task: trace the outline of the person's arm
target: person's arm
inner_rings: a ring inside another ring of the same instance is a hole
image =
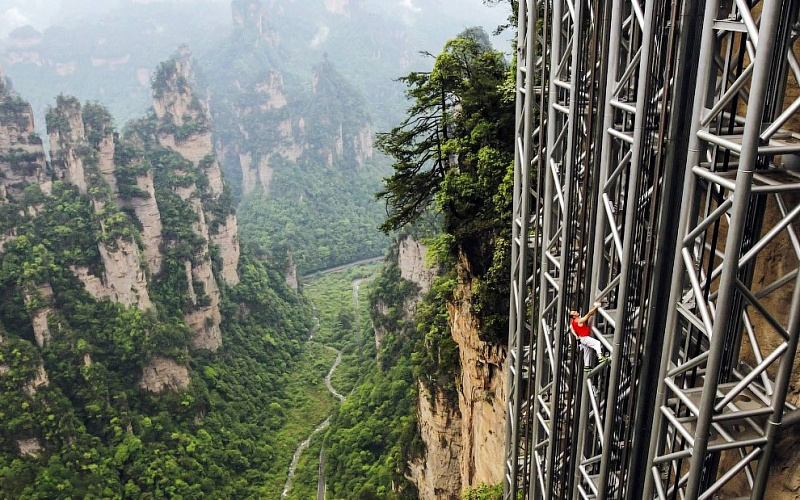
[[[588,311],[586,315],[578,319],[578,324],[583,325],[596,313],[599,308],[601,304],[599,302],[595,302],[592,308]]]

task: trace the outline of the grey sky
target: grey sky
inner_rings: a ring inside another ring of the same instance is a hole
[[[169,2],[178,3],[191,3],[199,0],[0,0],[0,39],[6,38],[11,31],[21,26],[30,25],[41,31],[53,24],[68,24],[84,17],[98,17],[123,2],[144,4]],[[445,4],[450,3],[454,12],[462,13],[477,10],[489,15],[485,20],[493,26],[503,21],[505,14],[502,8],[488,8],[483,5],[481,0],[436,0]],[[368,3],[382,3],[397,8],[401,17],[409,24],[413,23],[414,17],[421,14],[427,2],[433,0],[368,0]],[[230,3],[230,0],[203,0],[225,3]]]

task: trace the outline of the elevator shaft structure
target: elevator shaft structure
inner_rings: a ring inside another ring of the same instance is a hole
[[[520,0],[518,13],[517,96],[509,340],[505,499],[763,498],[783,415],[796,409],[787,398],[800,332],[800,88],[798,0],[680,0],[670,3],[651,0]],[[591,331],[609,353],[611,361],[584,370],[580,348],[568,325],[569,310],[587,311],[595,301],[601,303]]]

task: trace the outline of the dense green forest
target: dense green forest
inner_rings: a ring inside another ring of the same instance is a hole
[[[0,490],[3,498],[160,498],[165,497],[204,498],[274,497],[282,485],[295,443],[313,428],[308,416],[329,414],[333,402],[319,382],[333,358],[325,349],[310,348],[304,344],[313,327],[310,303],[286,284],[284,273],[244,248],[239,265],[240,282],[232,287],[222,286],[222,348],[215,352],[187,350],[190,332],[182,318],[192,308],[183,261],[196,259],[203,242],[194,229],[198,214],[172,190],[176,186],[208,186],[203,160],[195,165],[176,153],[158,146],[153,135],[158,127],[152,116],[131,125],[123,134],[114,134],[116,174],[120,198],[147,197],[131,180],[151,170],[163,226],[163,267],[152,277],[151,294],[155,307],[146,311],[91,297],[73,272],[74,266],[85,266],[97,276],[102,270],[98,249],[126,239],[139,241],[139,228],[131,214],[114,205],[112,191],[98,170],[98,145],[110,125],[109,113],[97,104],[85,104],[81,110],[89,144],[79,150],[90,186],[84,195],[70,182],[56,181],[47,195],[34,183],[2,205],[3,234],[15,233],[0,252],[0,371],[2,422],[0,429]],[[188,368],[190,382],[185,389],[154,394],[139,385],[141,373],[154,357],[167,357]],[[50,131],[68,135],[71,126],[63,110],[81,109],[76,99],[62,96],[47,118]],[[52,338],[38,348],[33,337],[31,316],[46,307]],[[203,210],[219,219],[232,210],[231,196],[203,197]],[[16,96],[4,96],[5,122],[14,121]],[[21,454],[22,443],[36,443],[32,451]],[[194,289],[198,305],[203,306],[202,289]],[[43,285],[52,288],[51,300],[41,291]]]
[[[376,229],[383,215],[382,207],[372,200],[373,193],[379,189],[381,176],[388,173],[383,158],[358,158],[351,139],[369,123],[363,98],[338,72],[328,60],[317,67],[315,91],[296,104],[297,113],[306,118],[305,132],[306,150],[296,161],[272,153],[270,164],[275,170],[268,196],[258,190],[244,197],[239,209],[243,238],[278,256],[291,251],[300,272],[306,273],[365,258],[381,255],[389,240]],[[277,146],[278,139],[272,142],[260,135],[262,143],[255,147],[264,154]],[[345,137],[341,157],[332,152],[342,133]],[[263,116],[258,127],[267,128],[272,121]]]

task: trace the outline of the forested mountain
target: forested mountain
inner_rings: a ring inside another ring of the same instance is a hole
[[[286,284],[286,276],[239,248],[231,199],[212,151],[205,104],[191,91],[189,61],[179,54],[159,67],[153,88],[154,106],[149,115],[116,133],[106,108],[61,95],[47,117],[52,162],[46,164],[30,106],[5,85],[0,92],[0,171],[2,175],[2,244],[0,248],[0,412],[0,490],[3,498],[149,498],[166,496],[232,498],[261,495],[269,477],[282,476],[287,452],[276,431],[284,426],[292,395],[285,392],[287,372],[312,326],[308,303]]]
[[[388,172],[388,161],[373,151],[373,131],[398,120],[405,106],[402,84],[393,80],[402,70],[428,67],[432,58],[419,53],[440,46],[444,39],[443,26],[457,28],[481,14],[464,8],[463,2],[415,3],[388,1],[370,3],[360,0],[293,2],[277,0],[235,0],[228,4],[206,0],[146,3],[119,0],[104,7],[109,14],[86,24],[63,26],[55,25],[41,32],[29,26],[12,31],[3,51],[4,66],[41,111],[53,95],[61,92],[106,103],[119,121],[126,121],[143,109],[153,65],[180,44],[189,44],[197,59],[199,85],[208,95],[214,122],[214,145],[235,200],[241,200],[242,240],[256,244],[259,252],[275,262],[297,265],[300,274],[383,253],[388,240],[374,229],[383,220],[383,207],[370,199]],[[484,13],[493,14],[476,0],[469,0]],[[62,4],[68,13],[71,3]]]
[[[34,26],[22,24],[0,43],[2,65],[33,106],[38,120],[60,92],[75,95],[78,99],[105,102],[119,125],[139,116],[149,107],[149,77],[154,67],[182,44],[190,46],[207,74],[219,73],[226,77],[235,76],[223,72],[216,55],[236,28],[238,17],[232,15],[231,3],[244,5],[249,2],[222,0],[103,0],[59,0],[33,1],[13,0],[16,5],[7,18],[29,20]],[[370,112],[382,127],[394,122],[403,112],[402,86],[391,81],[402,71],[427,67],[430,63],[419,51],[436,51],[451,33],[482,21],[493,27],[506,17],[502,9],[486,9],[480,0],[445,0],[438,2],[339,0],[264,0],[251,3],[263,5],[269,29],[280,46],[283,65],[279,70],[304,75],[327,54],[343,73],[367,98]]]
[[[239,211],[242,218],[243,238],[256,244],[274,260],[287,262],[288,254],[302,273],[382,254],[387,240],[375,230],[381,218],[381,207],[370,200],[386,170],[373,152],[371,122],[364,99],[339,73],[332,62],[326,59],[301,75],[292,72],[278,36],[271,28],[268,9],[261,2],[243,1],[233,3],[236,26],[231,36],[217,54],[218,60],[213,66],[222,70],[206,76],[211,93],[217,149],[221,152],[225,174],[243,201]]]

